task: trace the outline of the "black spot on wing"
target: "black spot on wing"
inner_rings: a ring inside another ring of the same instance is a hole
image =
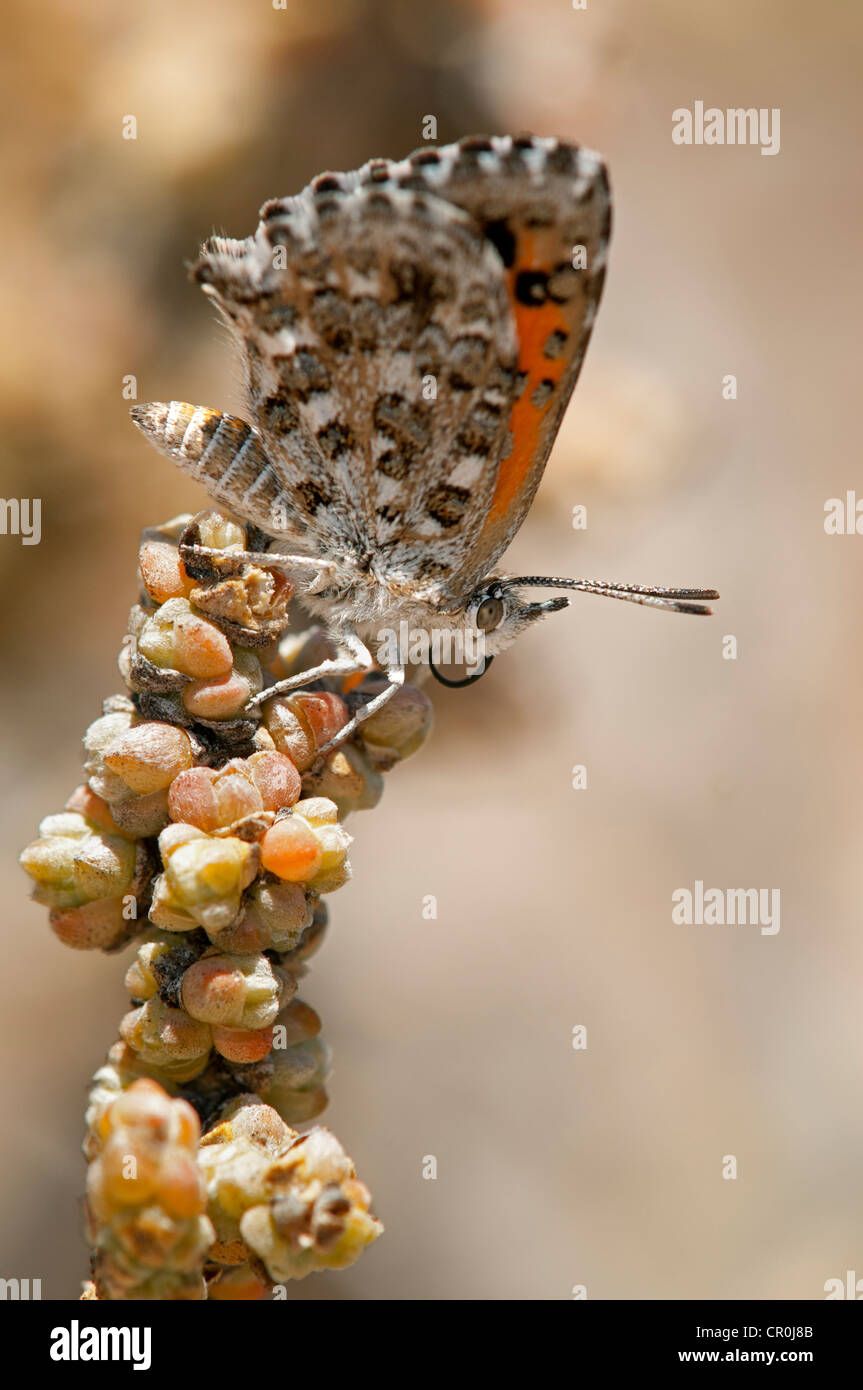
[[[554,359],[560,356],[565,349],[569,335],[559,330],[554,330],[547,338],[543,348],[543,356],[550,359]]]
[[[311,396],[330,390],[333,383],[328,369],[316,354],[305,350],[299,350],[291,354],[274,356],[272,360],[284,392],[303,402],[308,401]]]
[[[447,484],[440,484],[429,495],[426,501],[426,513],[445,530],[451,529],[459,525],[472,495],[468,489]]]
[[[456,439],[456,446],[467,454],[473,455],[483,458],[489,456],[497,441],[501,426],[501,421],[504,411],[502,407],[490,401],[480,401],[466,418]]]
[[[310,306],[310,318],[316,330],[322,339],[333,351],[340,352],[345,351],[350,347],[352,339],[350,306],[342,295],[331,289],[323,289],[316,292]]]
[[[294,400],[277,394],[268,396],[262,401],[259,413],[262,426],[271,434],[275,436],[286,435],[292,433],[300,428],[301,422],[298,408]]]
[[[344,421],[334,420],[318,430],[316,436],[319,445],[325,456],[331,460],[336,461],[356,446],[353,433],[350,428]]]
[[[431,424],[428,404],[423,405],[408,401],[401,393],[391,392],[378,398],[373,409],[373,422],[375,429],[392,443],[377,463],[378,470],[386,476],[400,481],[405,478],[414,460],[429,447],[431,440]]]
[[[508,222],[504,219],[486,223],[483,229],[485,237],[493,244],[500,255],[504,266],[508,269],[512,267],[515,261],[516,249],[516,238]]]
[[[300,482],[296,488],[296,492],[307,512],[313,515],[320,509],[331,505],[333,500],[332,494],[321,481],[307,479]]]
[[[457,339],[453,345],[450,357],[449,383],[452,388],[459,391],[473,391],[482,379],[487,367],[489,351],[487,340],[482,335],[466,334]]]
[[[554,392],[555,384],[551,379],[542,379],[534,388],[531,394],[531,403],[535,408],[540,409],[547,404]]]
[[[538,307],[545,303],[548,296],[548,276],[545,272],[537,270],[522,270],[516,277],[514,291],[517,302],[530,307]]]

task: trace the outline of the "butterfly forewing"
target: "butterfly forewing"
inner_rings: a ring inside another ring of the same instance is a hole
[[[237,505],[267,530],[281,507],[312,530],[323,553],[351,554],[377,571],[431,579],[460,572],[461,558],[488,513],[517,385],[515,326],[499,255],[468,214],[430,193],[329,174],[297,198],[268,203],[255,238],[228,246],[217,238],[205,248],[197,271],[244,345],[250,403],[279,487],[251,488]]]
[[[494,564],[523,520],[538,485],[583,360],[601,294],[611,222],[609,185],[605,165],[596,153],[561,141],[528,137],[474,137],[443,149],[419,151],[401,164],[393,177],[403,184],[418,176],[444,198],[468,212],[500,254],[518,337],[518,387],[509,422],[509,437],[498,465],[489,507],[464,568],[476,577]]]

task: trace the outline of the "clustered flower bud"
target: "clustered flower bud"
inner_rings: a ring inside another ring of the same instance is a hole
[[[204,1070],[213,1050],[232,1063],[260,1062],[270,1050],[280,1009],[291,1001],[296,991],[296,980],[290,972],[273,965],[269,957],[259,953],[227,954],[197,942],[190,947],[165,934],[156,933],[139,947],[137,958],[127,971],[126,984],[137,1006],[125,1016],[120,1027],[121,1038],[160,1081],[187,1082]]]
[[[87,1210],[89,1235],[93,1251],[93,1297],[113,1300],[144,1299],[204,1299],[203,1263],[215,1233],[206,1211],[206,1190],[196,1156],[201,1127],[193,1108],[183,1100],[172,1100],[154,1081],[142,1079],[135,1082],[102,1112],[94,1131],[96,1150],[87,1174]]]
[[[321,1126],[300,1137],[253,1094],[239,1097],[227,1110],[221,1122],[203,1137],[198,1155],[209,1198],[208,1210],[217,1236],[209,1253],[213,1266],[243,1270],[243,1282],[259,1260],[273,1284],[299,1279],[316,1270],[344,1268],[355,1262],[364,1248],[382,1232],[381,1224],[371,1215],[369,1190],[356,1178],[354,1166],[335,1137]]]
[[[150,917],[153,923],[170,931],[183,932],[202,926],[214,941],[220,930],[232,925],[240,914],[242,893],[256,878],[261,858],[259,846],[234,836],[214,837],[191,825],[173,823],[159,835],[158,846],[164,870],[155,882]]]
[[[50,922],[59,939],[74,948],[120,949],[138,930],[139,905],[148,901],[153,865],[152,856],[146,845],[136,845],[114,825],[109,814],[95,818],[102,808],[91,806],[89,798],[85,795],[70,799],[70,805],[80,805],[86,810],[68,809],[62,813],[46,817],[40,824],[40,837],[22,852],[21,863],[34,882],[33,899],[50,907]]]
[[[98,1072],[88,1108],[89,1206],[96,1271],[90,1297],[200,1297],[200,1225],[178,1227],[201,1214],[172,1207],[172,1165],[185,1172],[180,1150],[198,1142],[183,1117],[190,1102],[206,1127],[207,1176],[217,1228],[230,1206],[223,1174],[235,1164],[260,1173],[232,1213],[237,1258],[217,1259],[209,1297],[262,1298],[273,1282],[350,1262],[381,1229],[368,1212],[369,1198],[336,1140],[321,1128],[301,1139],[286,1126],[311,1123],[325,1108],[329,1054],[316,1013],[295,994],[326,927],[323,897],[350,879],[346,815],[378,804],[385,772],[418,749],[431,729],[431,704],[420,690],[405,685],[348,739],[329,748],[357,709],[383,688],[379,675],[330,680],[249,703],[276,681],[307,671],[335,653],[322,628],[287,633],[292,587],[280,569],[262,564],[269,539],[212,509],[145,532],[139,554],[141,593],[118,664],[128,693],[110,697],[84,737],[86,782],[74,792],[62,814],[47,817],[20,859],[59,939],[76,948],[116,950],[138,937],[138,952],[125,977],[132,1003],[106,1065]],[[151,1178],[141,1202],[113,1179],[112,1156],[124,1142]],[[253,1119],[278,1137],[262,1147],[248,1129]]]

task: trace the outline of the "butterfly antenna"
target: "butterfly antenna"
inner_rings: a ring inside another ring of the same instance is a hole
[[[673,588],[613,583],[595,580],[578,580],[537,576],[530,576],[504,580],[502,587],[544,587],[569,589],[598,594],[609,597],[675,612],[709,616],[713,610],[701,601],[719,599],[718,591],[711,589],[687,588]]]

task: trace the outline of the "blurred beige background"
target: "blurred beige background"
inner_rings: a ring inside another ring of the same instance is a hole
[[[321,1],[191,0],[119,8],[110,0],[15,2],[5,22],[1,495],[43,499],[42,544],[0,535],[3,711],[3,883],[1,1275],[41,1277],[46,1297],[75,1298],[86,1267],[79,1212],[83,1097],[125,1010],[124,961],[62,949],[28,895],[15,855],[79,780],[81,733],[119,682],[114,662],[134,593],[137,532],[205,498],[144,443],[129,424],[121,378],[136,375],[140,400],[178,398],[239,411],[238,374],[203,295],[186,281],[183,264],[213,227],[246,236],[265,198],[296,192],[321,168],[350,169],[374,155],[402,157],[421,142],[422,116],[436,114],[440,143],[474,131],[557,133],[602,150],[610,162],[616,214],[609,280],[584,373],[534,509],[510,556],[510,569],[720,588],[718,616],[701,623],[584,597],[521,642],[473,690],[435,693],[439,726],[425,752],[393,773],[379,809],[352,817],[354,883],[331,898],[332,931],[303,990],[336,1052],[328,1122],[354,1157],[388,1231],[350,1273],[317,1275],[290,1290],[297,1299],[565,1299],[581,1283],[593,1298],[821,1298],[825,1280],[863,1269],[860,862],[863,539],[824,535],[823,505],[859,479],[860,11],[840,0],[604,0],[575,12],[567,0]],[[769,159],[752,147],[678,147],[671,142],[671,111],[693,104],[781,108],[781,153]],[[671,891],[698,878],[710,886],[781,888],[781,931],[672,925]],[[588,789],[571,790],[572,765],[587,765]],[[437,895],[439,920],[422,920],[423,895]],[[738,376],[739,399],[722,400],[724,374]],[[570,527],[575,504],[588,506],[587,532]],[[723,1155],[737,1155],[738,1180],[721,1178]],[[422,1180],[423,1155],[438,1157],[438,1180]],[[587,1025],[588,1050],[571,1049],[574,1025]],[[137,116],[138,140],[120,138],[124,115]],[[724,635],[737,636],[738,660],[722,660]]]

